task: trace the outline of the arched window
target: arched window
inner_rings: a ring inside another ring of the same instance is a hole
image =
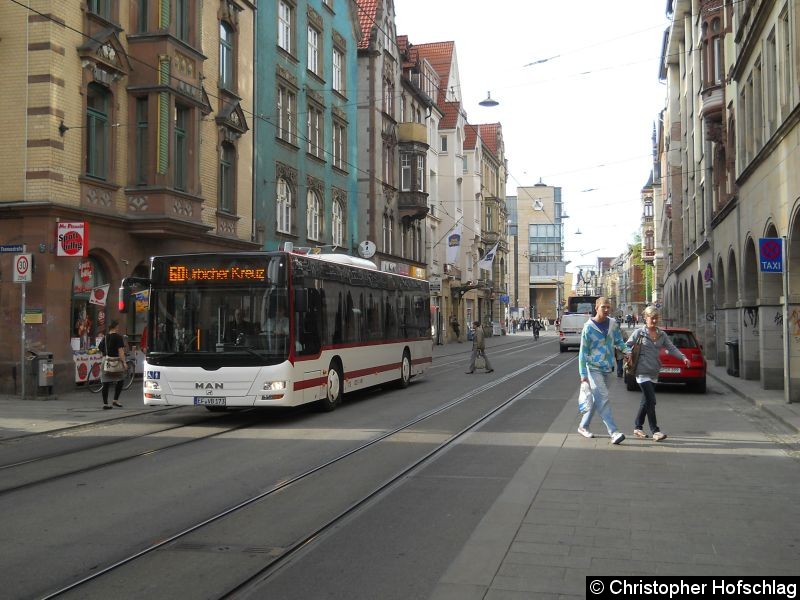
[[[341,202],[334,200],[332,214],[332,244],[336,246],[343,247],[344,229],[344,211]]]
[[[236,163],[236,151],[232,144],[226,142],[221,145],[220,154],[219,183],[219,210],[231,213],[235,212],[235,185]]]
[[[320,221],[321,209],[319,197],[315,191],[309,189],[307,196],[307,213],[306,217],[307,225],[307,239],[318,241],[320,238]]]
[[[277,231],[283,233],[291,233],[291,214],[291,190],[285,179],[279,178],[277,184],[277,197],[276,201],[277,211]]]
[[[219,76],[219,86],[230,91],[234,89],[234,34],[233,30],[229,24],[225,22],[220,23]]]
[[[110,146],[110,128],[109,115],[111,103],[111,94],[105,87],[96,83],[89,83],[87,91],[86,134],[86,175],[104,180],[108,178],[108,157]]]

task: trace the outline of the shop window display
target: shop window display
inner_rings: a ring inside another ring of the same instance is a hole
[[[75,382],[82,382],[99,377],[100,359],[97,344],[106,327],[106,307],[90,302],[92,290],[107,283],[108,279],[104,271],[97,261],[88,256],[79,263],[73,275],[71,311],[72,317],[70,341],[75,365]]]

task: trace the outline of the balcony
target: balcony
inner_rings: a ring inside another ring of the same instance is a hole
[[[429,195],[425,192],[415,191],[401,191],[398,195],[398,206],[401,219],[406,219],[417,220],[425,218],[429,209],[427,200]]]
[[[398,124],[397,131],[397,138],[399,143],[414,143],[427,144],[427,129],[425,124],[420,123],[408,122]]]
[[[721,119],[724,106],[724,97],[723,88],[718,85],[703,89],[701,94],[700,111],[700,117],[704,119],[712,118],[717,121]]]

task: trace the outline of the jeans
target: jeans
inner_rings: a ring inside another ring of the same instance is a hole
[[[608,373],[589,369],[587,372],[590,385],[592,390],[593,402],[592,408],[588,412],[584,414],[581,420],[580,427],[588,429],[594,413],[597,412],[603,421],[607,428],[609,435],[613,435],[618,430],[613,418],[611,408],[607,386]]]
[[[656,403],[655,388],[655,384],[651,381],[644,381],[639,384],[641,388],[642,394],[640,406],[635,419],[635,429],[642,429],[646,415],[650,426],[652,434],[660,431],[657,424],[655,408]]]

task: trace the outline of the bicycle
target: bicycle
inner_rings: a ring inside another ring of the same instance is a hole
[[[135,368],[136,364],[133,358],[130,357],[126,359],[126,368],[123,380],[123,390],[128,390],[132,385],[135,378]],[[91,380],[87,381],[87,386],[92,393],[97,393],[101,391],[103,386],[101,378]]]

